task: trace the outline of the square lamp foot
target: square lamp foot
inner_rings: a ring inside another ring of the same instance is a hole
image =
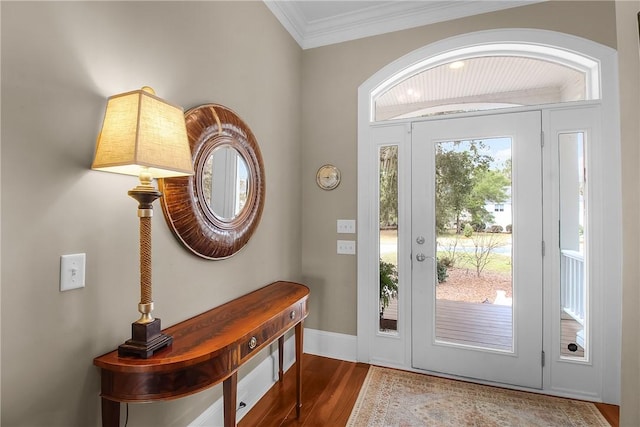
[[[156,318],[151,322],[144,324],[136,323],[132,323],[132,338],[119,346],[118,351],[118,356],[136,356],[145,359],[151,357],[157,351],[167,346],[171,345],[173,341],[172,337],[161,333],[161,324],[160,319]]]

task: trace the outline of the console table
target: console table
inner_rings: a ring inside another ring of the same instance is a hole
[[[224,427],[236,426],[237,369],[257,352],[277,339],[279,347],[279,380],[282,382],[284,334],[295,327],[297,400],[296,411],[299,418],[301,405],[301,365],[303,345],[303,321],[308,313],[308,287],[297,283],[281,281],[271,284],[164,330],[163,333],[173,337],[173,344],[146,359],[131,357],[119,357],[116,350],[94,359],[94,363],[101,371],[102,426],[120,426],[120,402],[147,402],[173,399],[186,396],[223,382]]]

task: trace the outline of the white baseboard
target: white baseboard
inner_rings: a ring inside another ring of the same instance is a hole
[[[244,416],[267,392],[278,380],[278,356],[277,341],[269,347],[274,349],[269,356],[265,359],[255,368],[246,375],[238,382],[237,403],[240,406],[242,401],[246,406],[237,409],[236,417],[237,421],[241,420]],[[215,402],[191,423],[187,427],[221,427],[224,425],[223,406],[223,398],[221,397]],[[288,370],[295,362],[295,340],[293,335],[285,341],[284,354],[284,371]]]
[[[257,403],[278,380],[278,351],[276,342],[269,347],[273,349],[270,355],[238,382],[238,391],[237,398],[238,406],[242,401],[246,406],[237,409],[237,418],[238,422]],[[306,353],[348,361],[355,361],[357,344],[355,336],[304,328],[304,352]],[[223,398],[221,397],[187,426],[189,427],[223,427]],[[286,371],[295,363],[295,338],[293,334],[285,341],[284,352],[284,370]]]
[[[307,353],[331,358],[353,362],[357,360],[357,336],[304,328],[304,352]]]

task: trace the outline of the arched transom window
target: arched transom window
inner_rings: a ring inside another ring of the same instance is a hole
[[[392,79],[380,85],[372,95],[373,107],[372,121],[380,121],[455,113],[487,110],[510,107],[550,104],[599,99],[598,63],[594,60],[555,48],[537,45],[517,44],[510,45],[500,44],[469,48],[447,53],[413,65]]]

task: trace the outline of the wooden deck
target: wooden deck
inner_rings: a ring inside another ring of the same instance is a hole
[[[513,334],[511,311],[513,307],[500,305],[444,300],[437,300],[436,319],[436,338],[441,341],[506,351],[512,351]],[[584,351],[580,346],[576,352],[569,352],[568,343],[575,343],[575,335],[581,326],[573,320],[563,319],[561,323],[561,356],[576,357],[584,357]],[[395,330],[397,322],[397,301],[393,300],[385,310],[384,316],[380,322],[381,330]]]
[[[508,351],[512,350],[512,331],[511,306],[443,300],[437,300],[436,319],[436,338],[441,341]],[[384,315],[380,322],[381,330],[395,330],[397,318],[397,301],[393,299],[385,310]]]
[[[484,303],[476,303],[442,300],[437,300],[436,311],[436,339],[440,341],[500,350],[511,351],[513,341],[511,307]]]
[[[582,358],[585,356],[583,347],[579,346],[575,352],[571,352],[568,348],[568,343],[576,343],[576,336],[577,332],[581,330],[582,326],[576,321],[570,318],[561,318],[561,356],[580,358]]]

